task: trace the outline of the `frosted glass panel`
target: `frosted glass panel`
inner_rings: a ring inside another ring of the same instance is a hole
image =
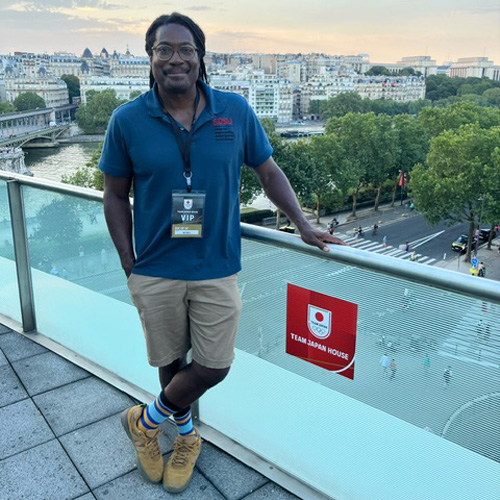
[[[0,180],[0,313],[16,321],[21,322],[21,313],[16,268],[11,223],[7,190],[7,185],[5,181]]]

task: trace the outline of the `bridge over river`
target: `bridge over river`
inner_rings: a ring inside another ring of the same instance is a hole
[[[71,120],[74,119],[75,110],[77,106],[72,104],[54,108],[40,109],[0,115],[0,147],[4,146],[11,147],[19,147],[24,146],[29,143],[40,147],[54,145],[56,144],[56,140],[63,132],[69,128]]]

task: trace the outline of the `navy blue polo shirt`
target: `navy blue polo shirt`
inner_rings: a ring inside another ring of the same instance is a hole
[[[183,161],[168,116],[163,112],[158,99],[156,85],[148,92],[116,109],[108,125],[99,167],[103,172],[112,176],[133,178],[134,200],[134,234],[136,257],[133,273],[147,276],[187,280],[200,280],[220,278],[234,274],[241,269],[241,237],[239,203],[240,170],[243,163],[251,167],[258,167],[272,155],[272,148],[260,123],[245,99],[238,95],[214,90],[202,82],[198,82],[207,100],[205,107],[195,124],[191,149],[192,189],[206,191],[202,238],[171,238],[172,190],[186,190],[186,183],[183,176]]]

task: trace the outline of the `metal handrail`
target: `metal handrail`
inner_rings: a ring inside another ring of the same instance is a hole
[[[254,225],[241,223],[243,237],[313,255],[319,257],[331,259],[371,271],[408,279],[414,282],[435,287],[447,291],[456,292],[482,300],[491,301],[500,304],[500,284],[494,281],[461,274],[456,272],[431,266],[424,265],[353,248],[334,245],[330,245],[330,252],[326,253],[314,247],[307,245],[297,236]],[[15,180],[21,184],[66,195],[70,195],[87,200],[103,202],[103,192],[48,180],[0,171],[0,179],[7,180]]]

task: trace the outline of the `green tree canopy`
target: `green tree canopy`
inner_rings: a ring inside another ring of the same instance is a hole
[[[105,131],[113,111],[124,102],[118,99],[114,89],[107,89],[100,92],[87,92],[87,103],[79,106],[76,115],[78,125],[83,129],[85,133],[101,133]]]
[[[129,100],[133,100],[140,96],[142,93],[141,91],[137,90],[133,91],[132,91],[129,96]]]
[[[77,186],[90,188],[103,191],[104,187],[104,174],[99,170],[98,166],[102,151],[104,141],[99,143],[99,144],[97,149],[92,153],[91,158],[84,167],[80,168],[72,175],[63,175],[61,179],[63,183],[71,184]]]
[[[500,88],[496,87],[498,88],[492,88],[485,91],[482,96],[487,100],[489,104],[496,107],[500,107]]]
[[[61,78],[66,84],[68,88],[69,97],[70,103],[73,102],[73,98],[75,97],[79,97],[80,95],[80,82],[79,78],[73,75],[62,75]]]
[[[38,109],[42,109],[46,108],[46,104],[43,98],[37,94],[33,92],[28,92],[20,94],[13,102],[16,111],[24,111]]]
[[[498,166],[498,153],[500,141],[500,127],[493,127],[489,129],[482,129],[477,123],[465,125],[456,130],[447,130],[432,140],[425,164],[417,165],[412,172],[410,187],[415,204],[431,224],[436,224],[442,221],[450,225],[456,222],[469,222],[469,245],[466,258],[470,260],[470,248],[475,224],[478,218],[481,204],[478,200],[482,197],[488,200],[488,213],[497,213],[499,202],[498,191],[500,184],[500,170]]]
[[[427,131],[431,137],[435,137],[446,130],[456,130],[463,125],[472,123],[476,123],[482,128],[491,128],[489,127],[500,125],[500,110],[496,108],[485,108],[471,101],[461,101],[443,108],[424,108],[417,118]]]
[[[346,93],[342,93],[331,99],[324,101],[320,104],[320,109],[322,112],[322,119],[328,119],[334,117],[340,117],[345,115],[348,113],[364,113],[366,110],[366,103],[357,92],[348,92]]]
[[[373,66],[370,70],[365,73],[368,76],[377,76],[381,75],[386,76],[390,76],[391,74],[388,69],[384,66]]]
[[[325,128],[326,134],[331,134],[335,135],[340,145],[342,156],[340,168],[335,177],[335,184],[342,189],[344,193],[352,195],[352,214],[356,216],[357,197],[362,186],[366,183],[367,173],[371,165],[373,158],[373,146],[375,143],[375,115],[372,113],[365,114],[355,113],[350,113],[340,118],[331,118],[326,124]]]
[[[10,103],[4,102],[0,102],[0,114],[3,114],[15,112],[15,110],[14,106]]]

